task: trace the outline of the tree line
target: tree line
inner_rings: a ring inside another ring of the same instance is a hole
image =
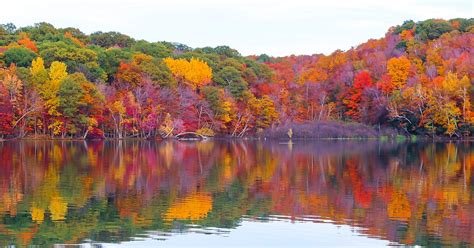
[[[473,97],[472,47],[474,36],[474,19],[457,19],[448,20],[432,19],[418,22],[408,21],[389,29],[384,38],[370,40],[347,51],[336,51],[329,55],[318,54],[301,56],[273,57],[263,54],[259,56],[243,56],[236,50],[226,46],[193,48],[177,43],[137,40],[117,32],[98,32],[88,35],[75,28],[57,28],[47,23],[39,23],[32,26],[18,28],[11,24],[0,25],[0,136],[4,138],[24,137],[30,135],[56,137],[86,138],[169,137],[185,131],[195,132],[207,136],[222,135],[240,137],[247,135],[261,135],[266,130],[294,123],[314,123],[324,121],[356,122],[371,126],[395,128],[404,134],[426,135],[469,136],[474,132],[474,112],[469,100]]]

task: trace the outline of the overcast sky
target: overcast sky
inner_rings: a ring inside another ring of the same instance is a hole
[[[447,19],[459,17],[468,18],[473,17],[473,0],[351,0],[330,0],[318,1],[288,0],[284,1],[276,0],[69,0],[6,0],[1,3],[0,23],[12,22],[19,27],[45,21],[57,27],[76,27],[87,33],[98,31],[118,31],[136,38],[151,41],[168,41],[184,43],[192,47],[227,45],[238,50],[244,55],[267,53],[276,56],[298,54],[330,53],[337,49],[345,50],[369,39],[382,37],[390,26],[401,24],[404,20],[411,19],[417,21],[432,18],[442,18]]]

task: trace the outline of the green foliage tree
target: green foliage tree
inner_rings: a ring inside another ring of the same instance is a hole
[[[55,61],[59,61],[63,62],[68,66],[69,72],[80,72],[86,75],[89,79],[94,80],[98,79],[105,80],[106,78],[106,74],[104,70],[99,66],[97,53],[90,49],[78,47],[77,45],[71,44],[66,43],[62,41],[57,42],[45,42],[40,45],[40,55],[45,59],[45,63],[48,65]]]
[[[247,88],[247,82],[245,82],[242,76],[242,73],[234,67],[230,66],[226,66],[214,74],[213,81],[219,85],[228,89],[235,98],[240,99],[242,98],[244,92]]]
[[[412,30],[415,25],[415,22],[412,20],[406,20],[401,26],[397,26],[394,31],[394,34],[400,34],[402,31],[407,30]]]
[[[271,62],[271,60],[272,60],[270,56],[266,54],[261,54],[257,59],[258,62],[262,63]]]
[[[5,46],[13,42],[17,39],[17,36],[15,34],[16,29],[17,29],[15,25],[11,23],[6,23],[8,24],[0,24],[0,46]]]
[[[68,75],[62,82],[59,88],[58,94],[59,100],[59,108],[65,117],[70,118],[77,118],[79,117],[78,113],[80,104],[80,101],[83,96],[82,88],[79,82],[72,77]]]
[[[269,67],[268,65],[260,63],[254,60],[246,58],[244,58],[244,62],[246,66],[247,74],[254,74],[255,76],[255,81],[253,82],[247,81],[250,83],[254,83],[269,82],[271,79],[272,75],[272,71]]]
[[[464,19],[466,18],[455,18],[457,19],[452,19],[448,21],[453,24],[454,24],[455,27],[457,22],[458,26],[459,31],[464,32],[469,32],[469,29],[473,27],[474,27],[474,18]]]
[[[206,99],[209,103],[211,108],[215,114],[218,114],[222,112],[221,105],[222,97],[221,92],[219,89],[219,88],[212,86],[206,86],[202,88],[202,92]]]
[[[156,58],[165,58],[171,56],[173,51],[172,49],[163,44],[158,42],[152,43],[142,40],[135,42],[131,47],[131,51],[146,54],[152,56]]]
[[[110,47],[117,46],[121,48],[130,48],[131,46],[135,41],[130,37],[126,35],[122,34],[118,32],[96,32],[90,35],[91,43],[95,45],[97,45],[104,48],[108,48]]]
[[[22,47],[15,48],[17,47],[9,49],[8,50],[4,52],[4,59],[7,66],[8,66],[13,63],[18,66],[21,67],[28,67],[31,65],[31,61],[37,57],[38,56],[34,52],[29,49]]]
[[[453,30],[452,26],[446,21],[442,20],[431,19],[429,20],[423,21],[416,24],[415,34],[419,36],[422,40],[426,40],[427,39],[431,40],[439,38],[443,33],[449,32]]]
[[[176,80],[173,77],[171,72],[164,62],[161,60],[154,59],[151,61],[144,61],[139,64],[139,66],[143,72],[147,74],[153,82],[157,83],[161,86],[170,87],[175,87],[177,84]]]
[[[0,28],[4,30],[5,32],[9,34],[13,34],[17,29],[17,27],[12,23],[8,23],[4,24],[0,24]]]
[[[129,61],[132,57],[131,53],[122,49],[116,48],[110,48],[106,50],[102,49],[102,47],[94,46],[90,48],[95,51],[98,55],[98,62],[100,66],[104,71],[107,77],[107,82],[111,82],[114,80],[121,61]]]
[[[28,33],[30,38],[35,41],[40,42],[48,40],[51,41],[56,41],[60,39],[60,32],[51,24],[44,22],[40,22],[42,23],[37,23],[33,26],[21,28],[17,31]]]
[[[241,57],[241,55],[238,51],[227,46],[218,46],[214,48],[214,52],[222,56],[226,56],[224,57],[229,58]]]
[[[90,41],[90,40],[89,36],[84,33],[80,30],[76,28],[70,27],[67,28],[59,29],[59,32],[63,33],[61,34],[69,33],[74,37],[76,38],[85,44],[89,43]]]

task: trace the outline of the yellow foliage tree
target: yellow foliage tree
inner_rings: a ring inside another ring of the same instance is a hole
[[[445,69],[443,65],[443,59],[440,54],[441,48],[437,47],[439,48],[428,49],[426,52],[426,62],[428,65],[432,65],[436,67],[438,75],[444,75],[445,71]]]
[[[168,113],[167,113],[163,122],[159,128],[159,130],[161,133],[162,137],[166,138],[172,135],[174,128],[173,121],[171,115]]]
[[[223,103],[222,101],[222,112],[220,116],[221,121],[222,121],[224,126],[233,120],[231,116],[232,114],[233,104],[231,101],[227,100],[226,99]]]
[[[458,79],[456,74],[451,72],[448,72],[448,73],[442,82],[441,85],[443,91],[450,96],[454,96],[457,92],[460,85],[459,79]]]
[[[465,123],[469,125],[474,125],[474,113],[471,109],[471,104],[470,99],[469,88],[472,88],[471,80],[465,75],[460,81],[459,84],[459,94],[462,101],[462,112],[463,118]]]
[[[190,85],[194,89],[198,88],[207,84],[211,81],[212,75],[212,70],[207,64],[207,63],[199,59],[193,58],[189,61],[182,59],[174,59],[169,57],[164,59],[165,63],[175,77],[179,80]]]
[[[445,133],[451,136],[457,131],[458,127],[458,119],[461,114],[461,110],[457,107],[455,102],[451,101],[447,103],[437,111],[434,112],[434,120],[435,124],[439,124],[446,128],[446,129]]]
[[[57,109],[59,107],[59,103],[58,92],[62,81],[67,75],[66,69],[67,67],[64,63],[55,61],[51,65],[49,71],[49,80],[40,86],[40,93],[42,97],[45,102],[45,106],[47,109],[49,114],[53,116],[61,116]],[[38,73],[42,71],[43,63],[41,59],[36,61],[35,66],[31,70]]]
[[[458,101],[461,111],[463,121],[467,124],[474,125],[474,120],[472,117],[470,98],[469,90],[472,86],[469,79],[466,75],[461,79],[458,79],[457,74],[450,72],[449,71],[442,83],[442,87],[443,91],[451,97]]]
[[[0,84],[2,84],[8,92],[11,103],[17,108],[19,107],[20,101],[22,97],[23,83],[18,77],[16,74],[16,66],[12,63],[8,69],[0,69]]]
[[[266,95],[259,99],[258,99],[251,94],[248,101],[249,107],[256,119],[255,122],[256,127],[261,128],[266,128],[270,126],[274,122],[278,119],[279,115],[275,107],[274,103],[270,97]]]
[[[210,82],[212,77],[212,69],[204,62],[198,59],[192,58],[189,63],[189,67],[190,67],[186,75],[185,76],[186,80],[190,81],[198,87],[202,86]]]
[[[432,123],[429,125],[439,125],[446,129],[445,133],[451,136],[457,133],[460,124],[467,125],[472,125],[474,121],[472,117],[471,107],[469,95],[470,81],[466,75],[460,80],[455,73],[449,72],[444,78],[440,77],[434,81],[432,93],[429,98],[427,111],[432,114]]]
[[[40,57],[38,57],[32,61],[32,64],[30,68],[30,72],[32,76],[32,81],[35,87],[36,87],[41,91],[40,87],[47,81],[48,77],[48,73],[46,69],[45,68],[43,59]]]
[[[55,61],[51,63],[49,75],[51,81],[56,85],[59,85],[62,80],[67,76],[67,65],[61,62]]]

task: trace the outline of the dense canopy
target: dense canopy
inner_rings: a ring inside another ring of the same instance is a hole
[[[383,38],[370,40],[347,51],[336,51],[328,56],[319,54],[303,56],[273,57],[266,55],[244,57],[236,50],[226,46],[197,48],[175,43],[138,40],[117,32],[98,32],[88,35],[75,28],[57,28],[47,23],[39,23],[32,26],[17,28],[12,24],[0,25],[0,138],[23,137],[29,135],[47,135],[53,137],[111,138],[168,136],[187,131],[196,132],[211,136],[215,134],[237,136],[255,134],[291,123],[312,123],[320,121],[335,121],[356,122],[375,127],[396,128],[401,134],[463,136],[474,134],[474,110],[470,100],[474,97],[473,70],[474,19],[458,19],[447,20],[433,19],[418,22],[406,21],[401,25],[390,28]]]

